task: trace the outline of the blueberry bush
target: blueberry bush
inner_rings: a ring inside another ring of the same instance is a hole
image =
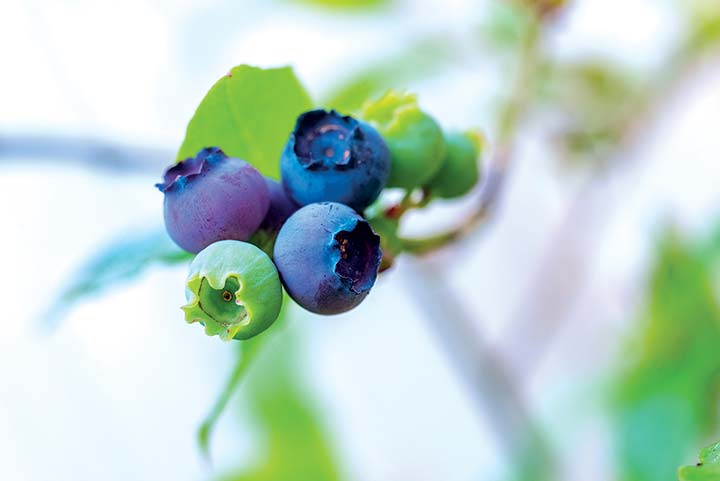
[[[429,38],[355,73],[321,99],[313,99],[290,67],[260,68],[243,64],[230,69],[210,87],[188,124],[182,145],[155,185],[162,195],[165,228],[129,236],[98,253],[71,280],[53,305],[48,318],[57,321],[68,306],[116,283],[136,279],[151,264],[188,264],[187,280],[172,287],[185,292],[186,304],[177,312],[189,325],[225,342],[217,349],[237,349],[237,363],[198,432],[199,448],[208,455],[213,429],[241,385],[253,416],[268,435],[258,463],[219,475],[219,480],[250,481],[347,479],[323,427],[321,411],[306,396],[293,364],[293,355],[299,348],[294,333],[293,305],[317,315],[338,315],[370,301],[378,278],[403,256],[419,259],[462,245],[489,222],[509,176],[523,124],[536,115],[558,120],[552,124],[549,147],[560,166],[601,179],[631,150],[655,110],[705,57],[716,54],[720,45],[720,9],[713,2],[685,2],[677,8],[685,30],[659,67],[634,69],[599,59],[556,58],[547,47],[549,33],[572,3],[564,0],[493,1],[488,21],[479,27],[483,51],[491,52],[498,70],[507,80],[493,122],[478,130],[477,125],[447,125],[422,107],[422,99],[405,89],[414,79],[428,78],[464,60],[447,38]],[[720,389],[720,304],[716,293],[720,235],[689,239],[668,227],[656,248],[643,305],[628,340],[627,355],[606,378],[606,416],[612,420],[615,478],[624,481],[673,481],[678,467],[693,461],[689,454],[720,436],[716,406]],[[444,322],[437,336],[457,360],[457,370],[497,420],[511,466],[510,479],[534,481],[560,479],[561,461],[554,456],[553,442],[522,404],[520,388],[499,359],[473,338],[458,299],[420,272],[429,290],[443,292],[441,304],[423,298],[427,309]],[[411,215],[423,215],[436,201],[461,201],[469,205],[459,222],[426,236],[408,237],[403,227]],[[720,481],[719,445],[701,450],[699,465],[678,470],[680,481]],[[359,8],[391,8],[386,1],[308,1],[295,3],[350,15]],[[575,278],[543,272],[538,293],[547,289],[569,298],[577,295]],[[558,330],[562,312],[538,313],[534,322]],[[563,225],[582,226],[583,209],[573,210]],[[555,250],[547,258],[554,267]]]

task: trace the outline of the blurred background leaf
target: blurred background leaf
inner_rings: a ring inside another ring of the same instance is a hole
[[[374,9],[382,7],[386,7],[394,3],[393,0],[289,0],[295,3],[326,8],[333,10],[363,10]]]
[[[488,54],[501,54],[514,53],[519,48],[528,30],[534,21],[531,11],[518,2],[508,1],[490,2],[486,7],[486,16],[479,29],[479,35],[488,49]]]
[[[312,107],[311,99],[290,67],[266,69],[242,65],[233,68],[228,74],[216,82],[203,99],[189,123],[184,141],[177,156],[178,161],[193,156],[203,148],[217,145],[229,155],[243,159],[251,163],[264,175],[279,179],[279,160],[284,145],[298,115]]]
[[[687,34],[686,48],[689,54],[696,53],[704,53],[720,46],[720,3],[716,0],[678,0],[680,12],[685,14]]]
[[[76,273],[67,279],[58,296],[52,303],[48,313],[41,318],[43,322],[54,326],[72,306],[123,282],[128,282],[138,277],[154,265],[161,264],[172,264],[186,262],[192,258],[192,254],[186,252],[176,246],[163,229],[147,233],[130,233],[125,237],[111,242],[97,251],[93,256],[89,257]]]
[[[286,329],[288,314],[288,310],[292,304],[290,297],[284,292],[282,308],[278,317],[271,327],[260,336],[232,343],[237,345],[237,358],[236,363],[223,389],[198,429],[197,437],[199,447],[204,456],[209,459],[210,438],[215,427],[230,401],[259,355],[276,335]]]
[[[401,53],[385,58],[354,73],[346,80],[330,91],[323,102],[326,106],[345,112],[356,112],[362,104],[369,99],[379,95],[390,89],[405,89],[410,82],[419,80],[441,72],[444,67],[458,59],[460,55],[457,46],[445,36],[435,36],[421,39],[406,47]]]
[[[695,466],[685,466],[680,468],[679,473],[679,477],[680,481],[716,481],[720,480],[720,443],[716,443],[701,450],[699,457],[700,462]]]
[[[720,385],[720,358],[717,353],[720,342],[720,310],[713,289],[713,273],[697,245],[686,242],[674,233],[669,233],[662,240],[653,272],[650,280],[647,304],[638,323],[638,331],[626,354],[627,364],[620,372],[616,382],[614,412],[618,458],[619,479],[625,481],[670,481],[675,479],[676,470],[690,452],[696,449],[716,427],[718,392]]]
[[[248,376],[243,399],[249,403],[252,418],[262,432],[262,458],[254,466],[241,468],[236,472],[221,477],[219,481],[336,481],[342,478],[335,460],[331,441],[325,432],[319,407],[314,404],[304,389],[298,366],[298,333],[289,328],[279,330],[274,326],[274,335],[261,356],[257,358]]]
[[[580,61],[563,62],[546,59],[541,68],[537,86],[540,106],[549,115],[554,126],[554,146],[563,159],[570,162],[587,164],[595,162],[599,159],[607,159],[611,153],[621,145],[624,136],[647,104],[653,91],[652,85],[639,74],[609,60],[600,58],[588,58]]]

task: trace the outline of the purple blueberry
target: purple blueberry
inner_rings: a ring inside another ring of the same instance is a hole
[[[270,202],[268,211],[260,226],[260,230],[265,230],[271,232],[277,232],[284,223],[299,207],[287,194],[281,184],[272,179],[265,178],[266,184],[268,188]]]
[[[390,155],[384,140],[374,128],[349,116],[343,116],[334,111],[314,110],[299,115],[281,158],[281,171],[284,188],[298,204],[305,205],[316,202],[328,201],[346,204],[358,211],[362,211],[376,199],[387,182],[390,170]]]
[[[246,161],[226,156],[219,148],[207,148],[202,150],[193,158],[189,158],[170,167],[165,171],[162,183],[156,184],[157,188],[165,194],[164,205],[164,217],[167,231],[172,239],[182,248],[190,252],[197,253],[214,242],[221,240],[247,240],[259,227],[269,208],[269,197],[268,188],[262,175]]]
[[[323,202],[308,205],[300,209],[288,219],[281,229],[274,246],[274,260],[286,290],[299,305],[310,311],[320,314],[337,314],[354,308],[366,297],[376,280],[381,259],[380,240],[367,221],[350,208],[339,203]]]

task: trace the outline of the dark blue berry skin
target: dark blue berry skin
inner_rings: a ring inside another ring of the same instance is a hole
[[[387,182],[390,170],[390,155],[384,140],[374,128],[349,116],[342,116],[335,111],[313,110],[299,115],[281,158],[281,171],[283,184],[290,197],[300,205],[326,201],[343,203],[361,212],[376,199]]]
[[[374,232],[367,221],[350,208],[338,203],[323,202],[310,204],[300,209],[287,220],[279,232],[274,248],[274,260],[287,292],[300,306],[314,313],[330,315],[345,312],[355,307],[366,297],[376,280],[381,259],[380,238]]]
[[[226,156],[219,148],[207,148],[202,150],[193,158],[189,158],[170,167],[164,172],[163,182],[155,185],[164,195],[164,216],[166,228],[171,238],[182,248],[190,252],[197,253],[214,242],[221,240],[246,240],[258,229],[268,210],[270,202],[267,184],[261,174],[247,162]]]
[[[271,232],[277,232],[284,223],[299,207],[287,194],[281,184],[274,180],[266,177],[265,179],[269,194],[270,203],[268,211],[264,219],[261,224],[259,229]]]

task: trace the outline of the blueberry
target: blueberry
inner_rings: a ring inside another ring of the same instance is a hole
[[[268,211],[264,219],[261,224],[259,229],[271,232],[277,232],[284,223],[299,207],[287,194],[285,190],[281,184],[274,180],[269,178],[265,178],[266,184],[268,188],[270,203]]]
[[[282,289],[277,270],[268,256],[259,249],[251,244],[239,241],[226,240],[214,243],[202,250],[191,263],[186,285],[187,304],[182,307],[187,323],[198,322],[205,326],[205,332],[209,335],[217,335],[224,340],[250,338],[267,329],[278,317],[282,302]]]
[[[165,170],[163,182],[155,186],[165,194],[164,205],[164,216],[166,228],[171,238],[183,249],[196,253],[216,241],[228,239],[246,240],[258,229],[266,214],[270,204],[268,188],[261,174],[247,162],[226,156],[219,148],[207,148],[200,151],[195,157],[184,160]]]
[[[455,198],[463,196],[475,186],[479,178],[479,172],[478,159],[482,150],[482,136],[476,132],[459,133],[455,132],[446,136],[447,152],[444,162],[440,170],[427,185],[433,196],[444,198]]]
[[[272,256],[274,244],[277,234],[282,226],[289,216],[293,214],[299,207],[287,194],[282,185],[272,179],[266,178],[270,199],[270,206],[266,215],[263,221],[258,229],[249,241],[260,248],[269,255]]]
[[[321,314],[335,314],[347,311],[358,305],[368,294],[376,279],[381,260],[380,239],[365,220],[349,207],[338,203],[324,202],[307,205],[300,209],[288,219],[280,231],[274,247],[274,259],[284,285],[290,296],[301,306],[310,311]]]
[[[361,212],[376,199],[385,185],[389,174],[390,160],[388,149],[382,138],[374,128],[349,116],[343,116],[334,111],[315,110],[304,113],[299,116],[281,157],[281,171],[283,184],[290,197],[301,205],[324,201],[344,203]]]
[[[446,146],[441,128],[433,118],[419,108],[416,96],[408,94],[390,91],[377,100],[366,103],[363,107],[361,117],[376,127],[385,140],[391,155],[391,170],[386,187],[397,187],[409,190],[425,185],[439,170],[444,159]]]

